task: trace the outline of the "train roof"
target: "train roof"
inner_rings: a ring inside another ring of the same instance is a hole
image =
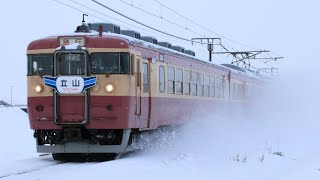
[[[46,49],[56,48],[60,47],[60,38],[65,37],[76,37],[83,38],[84,36],[85,40],[86,48],[129,48],[130,44],[129,44],[128,40],[121,38],[110,36],[101,36],[103,37],[98,36],[98,34],[94,32],[95,33],[80,33],[64,34],[51,36],[37,40],[34,41],[29,44],[27,49],[29,50]],[[112,33],[107,33],[110,34]]]
[[[263,77],[258,75],[254,72],[249,71],[237,66],[229,64],[222,64],[222,65],[214,63],[210,63],[205,60],[197,58],[195,56],[181,52],[175,50],[142,40],[138,39],[125,35],[121,34],[117,34],[109,32],[103,32],[101,37],[97,31],[91,31],[90,33],[72,33],[56,35],[51,36],[34,41],[29,44],[27,49],[30,50],[44,49],[48,49],[52,48],[56,49],[60,47],[59,39],[62,37],[85,37],[86,41],[86,48],[129,48],[131,44],[131,46],[138,46],[151,49],[165,53],[175,54],[175,55],[187,57],[190,59],[200,62],[208,64],[213,65],[218,68],[225,71],[231,71],[232,73],[253,78],[264,79]]]
[[[195,56],[188,54],[169,48],[156,44],[151,43],[146,41],[141,40],[131,37],[119,34],[107,33],[103,33],[107,35],[113,34],[111,35],[114,36],[126,39],[131,43],[134,45],[141,45],[145,47],[152,48],[156,50],[165,52],[169,52],[172,54],[176,54],[181,56],[185,56],[191,59],[205,63],[207,63],[213,65],[214,65],[219,68],[226,71],[230,71],[235,74],[242,76],[251,77],[251,78],[264,79],[262,78],[264,77],[260,76],[253,71],[249,71],[245,69],[235,65],[231,64],[221,64],[210,63],[206,60],[200,59],[195,57]]]

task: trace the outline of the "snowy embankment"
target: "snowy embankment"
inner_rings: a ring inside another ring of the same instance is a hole
[[[36,152],[35,143],[33,136],[33,132],[30,128],[27,114],[19,108],[13,107],[8,107],[0,106],[0,120],[1,128],[0,135],[1,139],[0,168],[0,179],[14,174],[26,172],[34,169],[49,165],[56,162],[50,160],[46,162],[43,160],[46,158],[39,158],[39,156]]]
[[[194,122],[174,131],[156,133],[146,138],[146,142],[150,142],[148,149],[127,154],[118,160],[99,163],[72,163],[58,164],[52,160],[50,156],[39,157],[35,152],[34,141],[28,122],[26,114],[15,108],[0,108],[1,125],[3,129],[0,133],[2,140],[0,171],[2,175],[35,168],[39,170],[24,174],[8,176],[3,179],[67,179],[71,178],[76,179],[100,179],[104,178],[119,179],[189,179],[272,179],[320,179],[320,148],[319,141],[320,135],[318,118],[319,96],[317,90],[311,86],[314,82],[310,79],[301,78],[297,76],[290,76],[273,83],[267,92],[263,94],[261,99],[251,113],[226,115],[211,114],[201,117],[197,117]]]
[[[13,107],[8,107],[0,106],[0,121],[1,129],[0,133],[1,141],[0,139],[1,145],[1,153],[0,155],[1,161],[16,160],[30,157],[36,155],[35,152],[34,140],[32,137],[34,132],[30,128],[28,119],[28,115],[19,108]]]

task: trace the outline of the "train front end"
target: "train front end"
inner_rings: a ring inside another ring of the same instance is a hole
[[[79,35],[75,34],[70,36],[58,36],[46,38],[31,42],[28,47],[28,107],[29,119],[31,128],[35,131],[34,135],[37,145],[37,151],[41,153],[51,153],[57,157],[57,155],[72,153],[120,153],[125,151],[129,141],[131,129],[139,127],[139,123],[129,115],[134,113],[135,110],[131,109],[134,97],[130,90],[132,79],[130,75],[130,59],[129,42],[120,38],[86,34]]]

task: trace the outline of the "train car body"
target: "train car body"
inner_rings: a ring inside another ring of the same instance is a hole
[[[36,131],[34,135],[37,140],[37,152],[58,154],[69,153],[120,153],[125,151],[131,140],[133,134],[143,131],[150,130],[169,125],[182,124],[191,120],[195,117],[202,117],[204,112],[213,113],[222,108],[242,105],[250,100],[250,91],[261,85],[263,81],[256,76],[238,72],[229,68],[198,60],[194,56],[186,54],[167,48],[122,35],[110,33],[77,33],[49,37],[34,41],[29,44],[27,52],[28,60],[28,111],[31,128]]]

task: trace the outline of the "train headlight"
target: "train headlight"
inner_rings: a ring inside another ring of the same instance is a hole
[[[38,93],[42,92],[43,89],[41,85],[36,85],[34,88],[34,90]]]
[[[114,90],[114,86],[112,84],[108,84],[105,86],[105,90],[109,93],[113,91]]]

